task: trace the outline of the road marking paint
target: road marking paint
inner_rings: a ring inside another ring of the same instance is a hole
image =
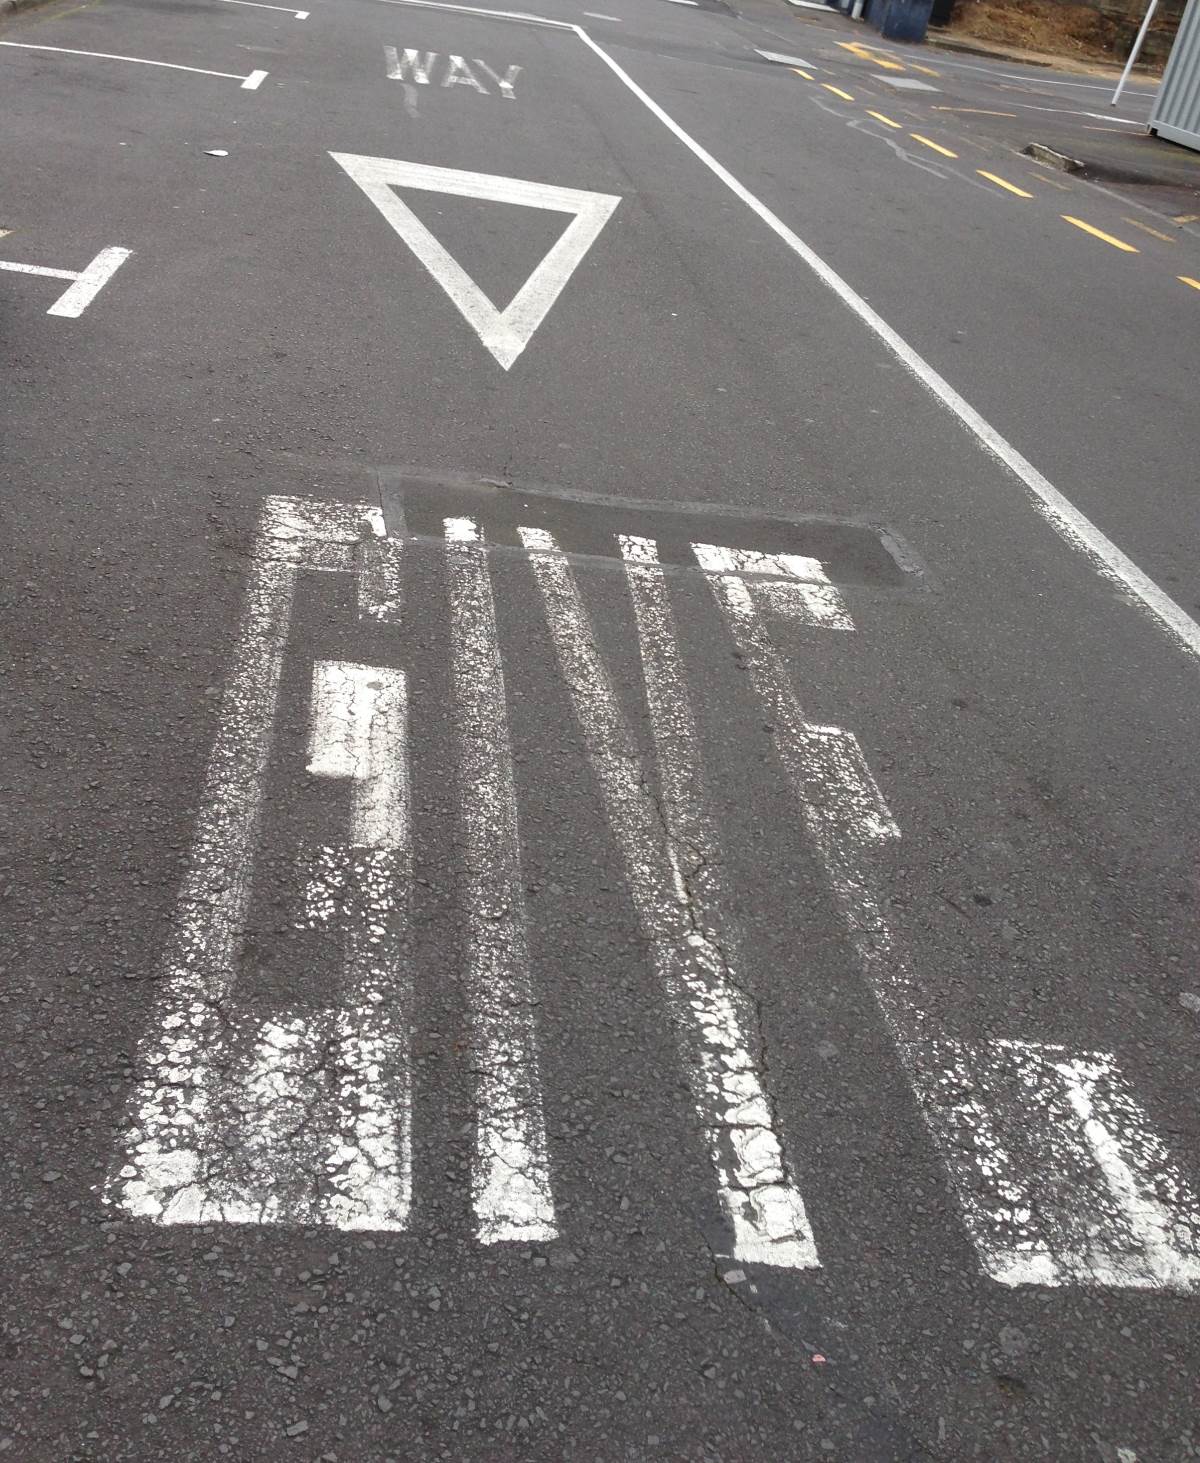
[[[769,61],[793,68],[804,68],[812,65],[805,59],[793,56],[755,48],[756,54]]]
[[[486,89],[475,76],[462,56],[448,55],[446,73],[441,84],[444,88],[454,85],[466,85],[488,96]]]
[[[594,18],[616,23],[622,23],[623,18],[596,12],[583,12],[589,18]]]
[[[897,130],[902,130],[902,125],[896,122],[883,114],[873,110],[868,109],[867,114],[890,128]]]
[[[1122,221],[1161,241],[1174,244],[1177,240],[1175,236],[1169,235],[1137,219],[1125,216]]]
[[[1200,1216],[1195,1197],[1107,1052],[1072,1053],[1061,1046],[996,1039],[985,1043],[942,1042],[937,1047],[939,1122],[978,1169],[975,1187],[959,1189],[966,1223],[991,1278],[1007,1286],[1086,1284],[1125,1288],[1190,1291],[1200,1288]]]
[[[853,95],[832,84],[826,83],[820,83],[822,87],[833,94],[846,101],[851,102],[855,100]]]
[[[621,200],[616,196],[383,158],[333,153],[329,154],[383,214],[384,218],[431,274],[500,365],[507,371],[520,355]],[[395,193],[396,186],[456,196],[535,207],[575,216],[505,309],[499,310],[424,224]]]
[[[923,135],[915,132],[909,132],[910,137],[938,153],[950,158],[957,158],[958,154]]]
[[[850,284],[666,112],[582,27],[575,27],[576,34],[664,126],[738,199],[742,202],[882,341],[916,380],[956,417],[982,448],[1002,464],[1025,486],[1036,510],[1065,543],[1082,554],[1104,579],[1138,601],[1145,612],[1183,649],[1200,660],[1200,625],[1040,472],[852,288]]]
[[[260,8],[292,14],[297,21],[306,20],[311,12],[304,10],[293,10],[289,7],[285,7],[263,3],[262,0],[224,0],[224,3],[232,3],[253,8]]]
[[[961,114],[999,116],[1000,117],[1015,118],[1018,114],[994,110],[934,105],[931,110],[937,112],[943,112]]]
[[[378,0],[378,3],[401,5],[406,7],[431,9],[451,13],[464,13],[490,18],[497,18],[516,23],[531,24],[570,31],[582,35],[582,28],[570,22],[527,13],[493,9],[449,3],[449,0]]]
[[[489,65],[478,58],[474,58],[476,63],[495,83],[503,99],[515,100],[515,81],[523,69],[521,65],[511,63],[503,77],[493,70]]]
[[[45,313],[59,317],[78,318],[131,254],[131,250],[113,246],[100,251],[83,271],[72,271],[0,260],[0,270],[4,270],[72,281],[70,287],[59,296]]]
[[[1200,280],[1185,276],[1178,276],[1177,278],[1186,285],[1198,290],[1200,290]]]
[[[128,62],[239,81],[244,89],[256,89],[269,73],[255,70],[245,77],[238,74],[233,74],[130,56],[96,52],[38,44],[10,41],[0,41],[0,46]]]
[[[411,881],[411,799],[408,766],[408,711],[406,678],[399,669],[321,660],[313,668],[307,771],[311,776],[349,781],[352,785],[349,844],[318,848],[311,857],[306,899],[307,927],[320,930],[344,929],[342,1000],[333,1029],[335,1061],[324,1060],[337,1075],[337,1116],[324,1148],[325,1179],[332,1189],[323,1206],[323,1220],[346,1230],[404,1229],[411,1209],[411,1061],[412,985],[404,951],[408,930]],[[331,1025],[307,1020],[304,1032],[292,1027],[298,1041]]]
[[[910,61],[909,64],[910,68],[929,76],[940,77],[940,72],[933,68],[928,66]]]
[[[249,1051],[228,1010],[236,995],[268,764],[272,753],[282,667],[296,581],[302,569],[351,573],[382,526],[377,509],[272,497],[264,505],[255,539],[241,622],[234,645],[190,856],[162,961],[154,1019],[138,1050],[139,1082],[133,1096],[126,1160],[109,1179],[105,1197],[133,1214],[163,1223],[248,1222],[343,1223],[350,1207],[376,1193],[332,1140],[344,1131],[345,1114],[312,1079],[311,1053],[337,1036],[337,1022],[287,1015],[260,1026]],[[296,1122],[272,1126],[282,1093],[295,1107]],[[241,1145],[246,1104],[261,1120],[249,1144]],[[383,1228],[403,1224],[402,1202],[388,1220],[371,1219]],[[347,1069],[363,1071],[350,1052]]]
[[[900,90],[905,90],[929,92],[936,92],[940,89],[913,77],[884,76],[877,79],[885,84]]]
[[[977,174],[999,187],[1021,198],[1033,198],[1033,194],[1006,180],[994,174],[983,169],[977,169]]]
[[[1082,220],[1072,216],[1062,215],[1063,219],[1081,230],[1107,243],[1118,250],[1129,253],[1136,253],[1140,251],[1136,247],[1114,237]]]
[[[800,68],[793,68],[794,72],[799,75],[804,79],[811,82],[816,78],[810,73]]]
[[[439,53],[427,52],[423,54],[416,48],[408,48],[401,54],[394,45],[384,45],[386,74],[389,79],[421,85],[429,85],[431,78],[430,73]]]
[[[734,573],[710,572],[709,582],[773,732],[775,748],[792,785],[809,837],[822,860],[840,915],[962,1207],[964,1222],[986,1274],[1004,1285],[1093,1285],[1189,1290],[1200,1288],[1200,1225],[1195,1198],[1105,1053],[1071,1057],[1061,1049],[1004,1040],[970,1044],[946,1040],[941,1022],[921,1009],[921,981],[889,928],[886,907],[863,848],[899,834],[852,733],[840,732],[845,759],[819,761],[819,729],[807,724],[789,674],[760,613],[760,584]],[[719,572],[730,561],[694,544],[700,566]]]
[[[698,6],[700,0],[670,0],[670,3],[673,3],[690,6]]]
[[[682,672],[666,584],[651,541],[623,536],[621,543],[638,628],[643,674],[661,780],[659,803],[614,689],[572,571],[556,541],[545,529],[521,528],[517,531],[528,552],[561,668],[614,835],[626,866],[630,890],[673,1016],[697,1110],[716,1174],[721,1205],[732,1231],[731,1258],[792,1268],[812,1268],[820,1263],[800,1192],[788,1174],[764,1083],[763,1039],[752,1002],[744,993],[735,936],[727,918],[728,900],[719,878],[720,860],[704,808],[697,737]]]
[[[453,677],[459,750],[461,821],[466,848],[462,897],[466,924],[468,1005],[474,1033],[472,1063],[476,1076],[476,1134],[471,1193],[479,1237],[484,1243],[551,1240],[556,1234],[538,1066],[514,773],[504,679],[486,551],[478,526],[468,518],[447,518],[444,523],[452,621]]]
[[[905,66],[891,59],[876,54],[868,47],[862,43],[856,42],[838,42],[837,45],[858,57],[866,60],[884,69],[901,72],[906,70]]]
[[[1200,214],[1182,214],[1173,217],[1174,221],[1181,224],[1187,224],[1200,222]]]
[[[755,589],[774,608],[792,614],[802,623],[829,629],[854,629],[853,623],[839,590],[829,580],[820,562],[812,557],[786,553],[777,554],[698,543],[692,546],[698,562],[706,572],[755,576]]]

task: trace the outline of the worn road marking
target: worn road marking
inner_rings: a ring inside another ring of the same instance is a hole
[[[909,132],[910,137],[918,142],[940,154],[950,158],[957,158],[958,154],[923,135],[915,132]]]
[[[1186,285],[1198,290],[1200,290],[1200,280],[1191,277],[1183,276],[1176,277]]]
[[[116,271],[132,254],[131,250],[114,246],[101,251],[83,271],[72,271],[0,260],[0,270],[4,270],[72,281],[70,287],[59,296],[45,313],[58,317],[79,318]]]
[[[891,59],[874,53],[868,46],[858,42],[838,42],[837,45],[858,57],[866,60],[884,69],[901,72],[906,70],[905,66]]]
[[[851,102],[855,100],[853,95],[838,87],[832,84],[826,83],[819,84],[826,90],[846,101]]]
[[[1105,242],[1118,250],[1129,253],[1135,253],[1140,252],[1137,247],[1122,241],[1086,222],[1073,216],[1061,215],[1064,220],[1081,230]]]
[[[520,355],[621,200],[611,195],[389,159],[333,153],[329,154],[368,197],[431,274],[500,365],[507,371]],[[574,215],[569,224],[505,309],[498,309],[409,207],[395,193],[396,186],[543,209]]]
[[[1200,1208],[1180,1172],[1120,1079],[1111,1056],[1020,1042],[963,1043],[946,1040],[941,1022],[922,1009],[920,978],[889,929],[886,908],[864,850],[898,832],[852,734],[824,765],[814,754],[816,728],[807,723],[782,659],[766,626],[760,583],[735,573],[711,572],[709,581],[772,728],[776,750],[791,782],[809,835],[825,867],[832,893],[920,1108],[958,1195],[967,1228],[986,1273],[1004,1285],[1094,1285],[1187,1290],[1200,1287]],[[730,561],[694,544],[700,566],[721,572]]]
[[[737,943],[727,915],[728,900],[719,877],[720,861],[706,814],[694,721],[683,680],[666,584],[652,542],[627,536],[621,540],[638,629],[644,679],[661,779],[661,806],[656,802],[638,747],[619,703],[571,569],[555,538],[543,529],[521,528],[518,533],[529,554],[560,664],[612,830],[627,868],[629,887],[681,1040],[693,1097],[717,1177],[721,1205],[732,1232],[732,1258],[799,1269],[820,1264],[800,1192],[787,1171],[764,1081],[763,1038],[752,1003],[744,994]]]
[[[816,78],[809,72],[797,67],[798,68],[792,68],[796,74],[800,75],[804,79],[811,82]]]
[[[474,1033],[473,1064],[476,1075],[476,1137],[471,1191],[479,1236],[483,1242],[550,1240],[556,1235],[543,1114],[520,853],[515,781],[504,680],[486,552],[477,524],[465,517],[444,520],[450,593],[453,676],[459,749],[461,813],[467,855],[462,894],[466,928],[468,1007]]]
[[[999,187],[1021,198],[1033,198],[1033,194],[1006,180],[994,174],[983,169],[977,169],[977,174]]]
[[[1017,114],[995,110],[933,105],[930,110],[936,112],[942,112],[958,114],[981,115],[997,116],[1016,119]]]
[[[1125,216],[1122,221],[1161,241],[1174,244],[1178,241],[1175,236],[1169,235],[1137,219]]]
[[[256,70],[245,76],[141,58],[45,45],[10,41],[0,41],[0,46],[128,62],[239,81],[243,89],[256,90],[269,73]]]
[[[885,115],[873,110],[868,109],[867,114],[876,120],[893,129],[898,130],[902,130],[902,124],[896,122]]]
[[[431,52],[422,53],[419,49],[409,48],[400,53],[395,46],[384,45],[386,72],[389,79],[420,85],[438,85],[434,78],[435,64],[439,59],[439,53]],[[448,53],[441,86],[465,85],[485,95],[492,95],[471,70],[463,56]],[[523,68],[516,64],[510,65],[502,77],[480,58],[474,58],[476,66],[492,80],[503,100],[515,100],[515,82]]]

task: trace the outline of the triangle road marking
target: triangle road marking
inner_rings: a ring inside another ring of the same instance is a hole
[[[434,277],[500,365],[508,370],[523,350],[620,201],[617,196],[397,160],[331,152],[331,156],[379,209],[387,221]],[[538,208],[575,215],[567,227],[505,308],[499,310],[393,189],[399,187]]]

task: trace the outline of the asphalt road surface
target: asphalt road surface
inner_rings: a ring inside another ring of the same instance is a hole
[[[412,0],[307,0],[307,11],[231,0],[95,0],[23,11],[0,30],[0,668],[0,1234],[0,1449],[15,1459],[628,1460],[1190,1459],[1200,1452],[1200,1115],[1197,1111],[1200,596],[1195,349],[1200,333],[1200,235],[1167,195],[1099,189],[1021,157],[996,98],[1091,112],[1080,82],[884,47],[773,2],[538,0],[536,15]]]

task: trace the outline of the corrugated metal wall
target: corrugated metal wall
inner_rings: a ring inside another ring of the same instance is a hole
[[[1180,24],[1150,119],[1150,130],[1163,138],[1200,150],[1200,0],[1190,0]]]

